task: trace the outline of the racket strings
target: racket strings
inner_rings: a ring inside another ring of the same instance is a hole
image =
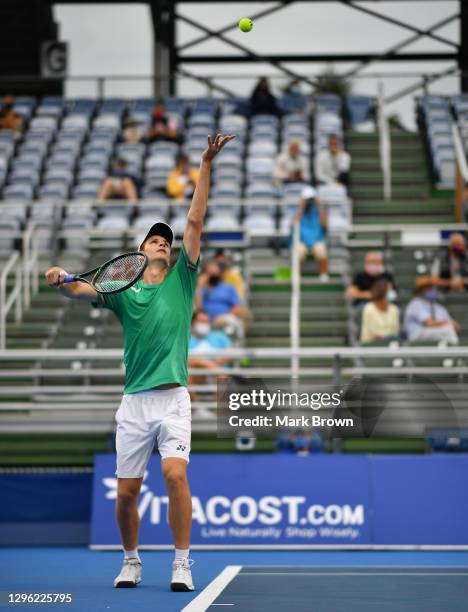
[[[93,284],[99,291],[110,292],[115,291],[133,283],[141,274],[144,269],[146,259],[143,254],[133,253],[121,257],[101,267],[96,274],[93,280]]]

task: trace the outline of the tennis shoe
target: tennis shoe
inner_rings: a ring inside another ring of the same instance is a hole
[[[141,581],[141,575],[142,565],[139,559],[133,558],[125,559],[121,572],[114,581],[114,587],[119,588],[129,588],[136,587]]]
[[[177,592],[193,591],[195,588],[192,580],[191,569],[190,569],[194,562],[193,560],[186,558],[182,558],[174,561],[172,567],[171,590]]]

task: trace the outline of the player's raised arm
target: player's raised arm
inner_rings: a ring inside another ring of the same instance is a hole
[[[67,272],[61,268],[57,267],[53,267],[45,272],[45,277],[49,286],[58,288],[61,294],[68,298],[82,300],[80,301],[94,302],[98,302],[98,294],[96,290],[89,285],[80,282],[64,283],[63,279],[67,276]]]
[[[187,218],[187,222],[184,233],[183,242],[190,261],[197,262],[200,252],[200,239],[207,208],[210,182],[211,164],[214,158],[224,146],[231,140],[235,138],[235,135],[222,136],[218,134],[214,139],[208,135],[208,146],[204,151],[201,159],[199,176],[190,207]]]

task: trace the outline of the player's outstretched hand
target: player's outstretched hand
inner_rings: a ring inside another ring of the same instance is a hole
[[[57,267],[54,267],[49,269],[49,270],[45,272],[45,277],[49,286],[52,287],[60,287],[63,283],[63,279],[67,276],[67,272],[61,268]]]
[[[207,148],[203,152],[202,157],[202,161],[212,161],[219,152],[227,143],[235,138],[235,135],[231,135],[223,136],[221,134],[217,134],[214,139],[210,136],[208,136],[208,144]]]

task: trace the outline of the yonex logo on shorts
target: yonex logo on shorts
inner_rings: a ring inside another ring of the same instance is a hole
[[[177,446],[177,450],[179,451],[183,451],[181,452],[185,451],[186,447],[185,445],[180,444]]]

